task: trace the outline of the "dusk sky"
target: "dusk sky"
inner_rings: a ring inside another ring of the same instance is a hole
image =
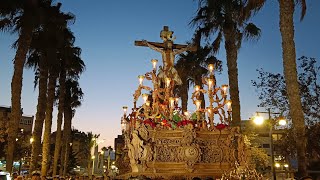
[[[126,0],[122,1],[114,0],[61,0],[63,11],[73,13],[76,17],[76,23],[70,26],[76,37],[76,46],[82,47],[82,57],[86,64],[86,70],[81,77],[80,84],[84,93],[84,100],[81,107],[77,109],[73,122],[74,128],[87,132],[91,131],[95,134],[100,134],[100,139],[105,139],[103,146],[113,145],[114,138],[121,133],[120,126],[120,120],[122,113],[122,106],[126,105],[131,109],[133,105],[133,94],[138,85],[137,76],[151,70],[151,59],[155,58],[162,62],[160,54],[146,47],[138,47],[133,45],[135,40],[161,41],[159,34],[163,26],[169,26],[176,37],[175,43],[183,44],[191,39],[194,30],[188,24],[196,12],[197,8],[197,1],[189,0],[163,0],[159,1],[141,0]],[[279,13],[278,2],[274,0],[267,0],[266,6],[251,20],[262,29],[262,36],[258,42],[244,42],[238,56],[239,79],[241,112],[242,119],[248,119],[257,111],[266,110],[262,108],[257,108],[259,102],[254,88],[251,84],[251,80],[255,80],[258,75],[256,69],[261,68],[270,72],[282,72],[282,58],[281,39],[279,29]],[[304,56],[313,57],[319,60],[320,56],[319,44],[320,40],[320,0],[308,1],[307,15],[301,23],[297,15],[295,19],[295,37],[297,57]],[[11,44],[16,40],[17,36],[2,32],[0,36],[0,105],[11,106],[11,82],[13,71],[12,61],[16,52],[11,48]],[[35,115],[37,102],[38,91],[33,89],[34,73],[29,69],[25,69],[24,74],[22,100],[22,107],[25,115]],[[223,72],[217,75],[218,85],[228,84],[224,47],[216,57],[223,61]],[[56,124],[54,123],[51,131],[56,131]],[[56,114],[52,121],[56,122]]]

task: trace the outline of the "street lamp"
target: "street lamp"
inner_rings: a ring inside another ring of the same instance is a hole
[[[278,122],[280,126],[285,126],[287,123],[286,119],[282,116],[281,116],[278,118]]]
[[[104,158],[103,159],[104,155],[104,151],[102,151],[97,154],[99,154],[98,157],[98,169],[100,169],[102,164],[103,164]],[[102,158],[102,160],[100,159]],[[101,158],[100,157],[101,155]]]
[[[93,162],[92,169],[92,176],[94,173],[94,168],[95,156],[93,155],[92,154],[91,158]]]
[[[32,144],[34,140],[34,138],[32,136],[30,139],[30,144]]]
[[[256,125],[262,125],[264,121],[264,118],[258,114],[262,113],[267,113],[268,115],[268,119],[270,120],[271,126],[270,124],[269,135],[270,140],[271,158],[271,169],[273,177],[274,180],[276,180],[276,174],[274,166],[277,167],[281,164],[278,163],[274,164],[274,154],[273,141],[273,137],[272,137],[274,125],[278,124],[277,123],[282,126],[286,125],[287,123],[283,116],[278,117],[280,118],[273,119],[271,118],[271,114],[281,114],[279,113],[275,113],[271,112],[270,108],[269,107],[267,112],[256,112],[257,114],[254,118],[253,121]]]
[[[253,120],[256,125],[262,125],[264,121],[264,118],[258,114],[254,117],[254,119]]]

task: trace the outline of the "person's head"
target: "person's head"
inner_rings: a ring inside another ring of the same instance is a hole
[[[19,177],[18,176],[18,175],[15,171],[13,174],[12,172],[12,177],[15,178]]]
[[[310,176],[305,176],[300,179],[301,180],[312,180],[312,177]]]
[[[38,171],[32,173],[32,180],[40,180],[41,179],[40,176],[40,172],[36,172]]]
[[[23,180],[23,176],[17,176],[17,180]]]

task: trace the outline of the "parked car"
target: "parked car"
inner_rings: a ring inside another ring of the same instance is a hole
[[[0,174],[0,180],[11,180],[10,173],[9,172],[1,171]]]

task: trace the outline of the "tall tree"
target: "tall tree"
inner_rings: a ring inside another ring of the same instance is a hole
[[[320,123],[320,114],[318,110],[320,107],[320,87],[319,82],[320,72],[319,74],[320,67],[316,63],[316,59],[303,56],[298,59],[298,78],[301,95],[302,108],[304,112],[304,118],[307,125],[306,130],[307,143],[306,154],[310,170],[311,169],[316,167],[312,165],[312,160],[320,156],[320,141],[318,140]],[[261,69],[257,71],[259,72],[258,80],[253,81],[253,85],[257,88],[259,94],[259,98],[261,101],[260,106],[271,108],[283,113],[289,120],[292,120],[290,110],[285,80],[284,76],[280,73],[272,73],[266,72]],[[280,147],[281,152],[292,158],[297,158],[297,153],[296,142],[297,138],[292,127],[288,131],[286,136],[281,140]]]
[[[21,117],[21,93],[22,89],[23,69],[26,59],[27,53],[29,49],[32,38],[32,33],[35,28],[38,27],[40,21],[41,7],[46,4],[47,5],[51,3],[49,0],[48,1],[42,0],[43,1],[35,0],[4,0],[0,2],[0,29],[3,30],[10,31],[14,33],[18,33],[18,39],[15,45],[16,49],[16,54],[14,58],[14,71],[11,84],[11,107],[12,105],[11,118],[8,128],[8,141],[6,161],[7,161],[6,170],[10,172],[12,171],[13,159],[13,153],[15,149],[15,140],[17,136],[19,124]]]
[[[64,38],[65,42],[65,44],[62,49],[60,49],[59,53],[60,65],[59,88],[58,92],[59,100],[58,106],[57,123],[56,139],[54,156],[53,171],[53,175],[56,175],[57,171],[58,159],[59,161],[61,146],[61,139],[62,133],[61,129],[62,125],[65,102],[65,84],[67,76],[74,76],[78,77],[82,72],[84,67],[83,61],[81,60],[80,55],[81,49],[77,47],[73,47],[74,41],[75,38],[70,30],[66,29]]]
[[[61,138],[62,132],[61,134],[62,118],[65,108],[65,104],[66,84],[65,86],[67,75],[68,79],[73,78],[78,79],[80,75],[84,70],[85,65],[80,56],[81,54],[81,49],[77,47],[73,47],[73,42],[68,46],[70,47],[65,47],[61,52],[61,70],[59,80],[59,101],[57,123],[57,134],[56,138],[54,159],[53,170],[53,175],[56,175],[57,171],[58,160],[60,156],[61,142],[62,142]]]
[[[30,170],[34,170],[38,168],[38,162],[40,161],[39,154],[40,156],[41,146],[41,141],[43,124],[45,116],[45,112],[47,99],[47,94],[46,96],[47,91],[48,67],[46,64],[46,55],[36,51],[34,51],[30,56],[26,65],[28,67],[33,67],[35,71],[35,88],[38,83],[38,88],[39,90],[36,117],[33,131],[32,136],[34,140],[32,143],[32,148],[31,159]]]
[[[294,0],[278,0],[279,4],[280,16],[280,29],[282,41],[282,49],[284,73],[285,80],[286,84],[290,110],[290,116],[292,117],[294,132],[297,138],[296,143],[298,158],[298,172],[299,176],[307,176],[306,161],[306,147],[305,124],[302,106],[300,97],[299,82],[298,84],[297,74],[296,55],[294,37],[294,26],[293,17],[295,8],[295,4]],[[306,4],[305,0],[296,0],[296,2],[300,3],[302,8],[301,19],[302,20],[305,14],[306,10]]]
[[[178,74],[181,79],[182,83],[181,85],[177,86],[177,88],[174,93],[181,97],[181,104],[182,112],[186,112],[187,111],[188,101],[188,93],[190,85],[190,78],[188,73],[190,72],[191,61],[187,59],[183,58],[180,58],[175,65],[175,69],[177,70]]]
[[[50,140],[52,121],[52,115],[54,102],[55,98],[56,82],[59,75],[61,69],[63,69],[61,61],[63,61],[66,59],[61,59],[61,54],[70,44],[74,42],[74,37],[70,31],[67,27],[68,22],[74,19],[73,15],[69,14],[65,14],[60,11],[61,3],[58,3],[57,6],[52,9],[52,13],[51,17],[52,17],[46,27],[47,28],[45,33],[48,33],[50,39],[49,44],[51,45],[48,51],[51,60],[49,64],[49,78],[47,96],[47,101],[45,123],[45,128],[43,140],[42,157],[42,166],[41,171],[42,175],[47,175],[47,171],[49,166],[50,152]]]
[[[63,168],[62,175],[65,176],[67,172],[68,167],[67,166],[69,154],[70,152],[67,150],[70,148],[67,148],[71,142],[71,133],[72,119],[75,113],[75,108],[81,106],[81,102],[83,97],[83,93],[81,88],[80,87],[78,82],[77,79],[67,79],[66,84],[66,94],[65,98],[64,117],[65,115],[64,121],[63,140],[64,152],[61,153],[63,160]]]
[[[219,50],[221,42],[224,40],[224,45],[226,53],[230,91],[230,96],[232,103],[232,121],[233,125],[240,125],[241,118],[240,113],[240,105],[238,81],[238,66],[237,68],[238,51],[241,46],[242,40],[258,39],[260,35],[260,29],[252,23],[248,22],[253,15],[265,4],[265,0],[199,0],[199,7],[196,15],[190,23],[197,26],[197,31],[207,37],[215,37],[215,39],[212,43],[212,52],[214,53]]]
[[[320,66],[316,64],[317,60],[314,58],[310,58],[303,56],[298,59],[298,76],[299,86],[301,94],[301,99],[305,122],[309,127],[315,124],[320,122],[320,112],[317,110],[320,109]],[[285,79],[282,73],[274,73],[266,72],[262,69],[258,69],[257,71],[259,74],[258,79],[252,81],[253,86],[256,87],[258,94],[259,98],[261,101],[259,106],[263,107],[267,107],[272,109],[277,112],[283,112],[283,115],[288,117],[288,119],[291,119],[289,111],[290,110],[289,105],[287,92],[286,87]]]
[[[186,53],[179,55],[178,60],[175,66],[182,81],[182,85],[178,86],[176,92],[181,97],[182,105],[182,110],[183,112],[187,111],[188,95],[190,85],[200,85],[202,88],[202,80],[203,76],[208,74],[207,66],[212,63],[216,67],[215,70],[220,72],[222,68],[221,61],[216,58],[211,52],[211,47],[208,45],[202,47],[200,43],[201,39],[201,34],[195,34],[195,37],[193,39],[194,43],[197,47],[197,51],[194,52],[188,51]],[[205,108],[205,100],[203,95],[201,96],[202,104],[202,108]]]
[[[31,54],[27,62],[27,67],[33,67],[35,71],[35,88],[38,83],[39,85],[39,92],[37,110],[34,130],[33,135],[34,141],[32,145],[32,151],[31,170],[38,168],[39,156],[41,148],[41,140],[43,125],[45,117],[45,113],[47,105],[47,87],[49,71],[51,79],[50,84],[51,88],[50,93],[50,102],[54,98],[55,80],[54,80],[58,75],[57,70],[57,66],[58,62],[57,57],[58,48],[63,49],[64,45],[62,43],[67,39],[64,35],[65,30],[67,21],[73,19],[73,15],[60,13],[60,8],[61,4],[59,3],[55,6],[48,6],[42,18],[41,24],[41,28],[37,28],[33,35],[33,39],[31,45]],[[50,105],[47,110],[48,119],[50,117],[50,113],[52,105],[48,104]]]
[[[41,173],[43,176],[47,176],[47,171],[49,166],[50,148],[50,141],[51,133],[52,119],[53,105],[55,97],[55,91],[56,87],[57,75],[56,71],[53,67],[49,69],[49,77],[47,95],[46,115],[45,116],[45,127],[43,136],[42,153]]]

